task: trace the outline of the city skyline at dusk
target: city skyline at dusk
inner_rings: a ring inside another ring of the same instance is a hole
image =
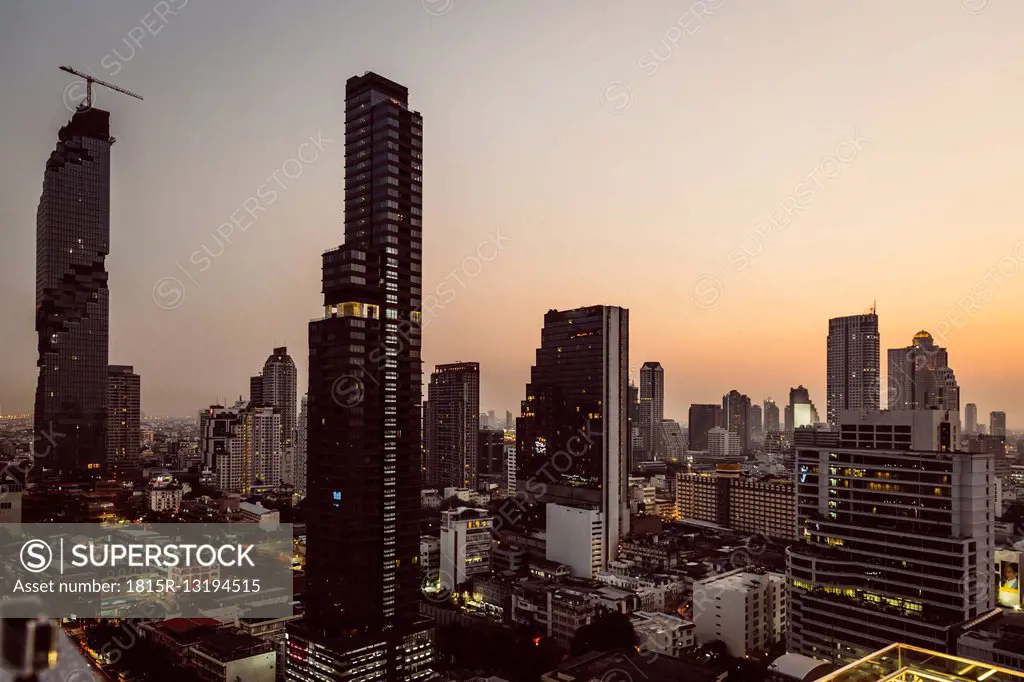
[[[297,15],[272,4],[255,16],[233,1],[212,6],[177,0],[159,21],[144,4],[99,12],[61,1],[0,9],[0,56],[25,67],[0,75],[14,136],[5,137],[0,203],[3,226],[0,397],[5,413],[30,413],[37,374],[33,319],[36,210],[42,165],[57,133],[82,95],[54,60],[82,68],[146,96],[143,103],[98,90],[95,105],[111,112],[110,295],[110,363],[132,365],[141,377],[144,413],[190,415],[212,402],[247,395],[249,376],[273,348],[286,346],[296,361],[300,395],[307,385],[307,321],[321,314],[320,253],[338,245],[342,235],[344,80],[370,69],[413,88],[425,119],[424,166],[424,370],[455,361],[480,362],[481,410],[518,409],[546,312],[595,305],[621,306],[630,310],[630,378],[637,383],[643,361],[660,361],[665,371],[665,416],[683,421],[690,403],[714,403],[735,387],[758,403],[771,396],[782,405],[791,387],[803,384],[823,410],[828,318],[863,313],[877,301],[881,350],[906,347],[921,329],[949,352],[965,403],[977,403],[982,424],[992,410],[1006,411],[1010,429],[1022,426],[1024,365],[1020,352],[1024,242],[1013,202],[1024,175],[1012,154],[1023,138],[1016,115],[1024,90],[1009,68],[1024,56],[1013,34],[1024,9],[1013,4],[940,3],[850,8],[653,2],[641,12],[604,2],[531,3],[483,9],[467,2],[395,2],[373,14],[320,3]],[[355,37],[393,30],[399,41],[331,41],[331,28],[339,24]],[[532,38],[522,42],[499,30],[507,25]]]

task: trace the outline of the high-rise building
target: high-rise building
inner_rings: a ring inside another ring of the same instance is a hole
[[[501,479],[504,475],[505,465],[504,447],[505,443],[505,431],[496,429],[480,429],[477,438],[476,466],[478,478],[488,477]],[[504,487],[503,479],[500,484]]]
[[[936,410],[863,413],[860,409],[842,412],[837,431],[797,431],[796,436],[797,525],[802,541],[787,550],[790,608],[789,651],[836,662],[849,660],[895,641],[940,651],[954,651],[961,623],[982,615],[995,605],[992,585],[995,515],[991,499],[995,481],[991,454],[958,452],[959,418],[957,412]]]
[[[281,442],[282,422],[282,414],[277,408],[268,406],[258,407],[250,404],[242,414],[241,440],[241,466],[232,468],[241,471],[241,480],[226,481],[221,487],[222,491],[243,494],[251,493],[254,488],[274,488],[280,485],[282,481],[284,462]]]
[[[506,410],[505,418],[505,422],[503,428],[505,430],[513,430],[515,425],[511,410]]]
[[[685,456],[687,447],[686,438],[683,433],[682,428],[677,421],[670,419],[663,419],[658,426],[658,440],[661,450],[661,458],[669,460],[679,461]]]
[[[796,540],[796,501],[793,479],[749,478],[741,476],[738,465],[723,464],[713,473],[676,474],[676,511],[681,519],[693,519],[714,523],[740,533],[760,534],[788,541]]]
[[[660,447],[658,440],[658,425],[664,418],[664,370],[659,362],[645,362],[640,369],[639,402],[640,431],[641,435],[643,452],[641,461],[650,461],[659,459]]]
[[[109,131],[109,112],[94,108],[82,108],[59,130],[57,146],[47,160],[37,213],[35,326],[38,336],[38,376],[34,412],[35,477],[45,469],[61,472],[88,471],[99,473],[105,465],[109,310],[108,276],[104,266],[110,239],[110,150],[114,140]]]
[[[603,521],[602,540],[602,565],[616,557],[619,537],[629,532],[629,518],[627,510],[628,457],[628,310],[610,306],[592,306],[568,311],[550,310],[544,317],[541,345],[537,352],[516,432],[518,477],[522,480],[541,475],[554,482],[570,482],[575,487],[588,487],[598,493]]]
[[[138,465],[140,442],[140,376],[134,373],[133,366],[117,365],[110,365],[107,374],[107,425],[106,429],[107,449],[107,463],[113,470],[133,469]]]
[[[346,83],[346,127],[345,244],[323,254],[324,315],[309,324],[309,350],[306,608],[304,619],[288,631],[286,678],[295,682],[317,679],[343,679],[358,665],[364,680],[417,681],[432,676],[433,626],[420,618],[419,528],[421,444],[422,117],[409,109],[407,88],[369,71]]]
[[[238,466],[238,471],[231,475],[241,479],[242,440],[241,435],[242,414],[250,403],[239,401],[232,406],[212,405],[199,413],[199,443],[203,466],[212,471],[217,471],[226,466]]]
[[[723,426],[728,430],[739,435],[741,448],[744,453],[749,451],[751,443],[751,426],[749,420],[751,409],[751,402],[749,397],[734,389],[724,396],[722,400],[722,409],[725,422]]]
[[[741,568],[697,581],[693,585],[694,622],[696,635],[700,641],[719,641],[725,644],[731,656],[740,658],[769,649],[784,637],[787,625],[786,590],[786,577],[782,574]]]
[[[763,424],[763,417],[761,405],[755,404],[751,404],[749,414],[749,430],[751,442],[760,444],[763,440],[764,433]]]
[[[708,451],[708,432],[714,427],[724,427],[724,418],[722,406],[714,404],[691,404],[688,414],[688,426],[689,450],[700,451]]]
[[[809,391],[801,385],[790,389],[789,404],[785,410],[785,431],[790,434],[796,428],[816,425],[820,421],[817,410],[809,396]]]
[[[912,344],[905,348],[888,350],[888,409],[893,410],[920,409],[959,410],[959,389],[953,372],[948,366],[948,355],[947,350],[936,345],[931,334],[926,331],[920,331],[913,337]]]
[[[631,382],[627,388],[628,413],[629,453],[628,457],[629,467],[631,471],[636,467],[643,453],[643,442],[640,427],[639,387]]]
[[[780,432],[781,428],[780,419],[780,414],[778,406],[772,398],[769,398],[764,401],[763,412],[763,427],[765,433],[774,432]]]
[[[301,406],[296,427],[295,464],[295,494],[300,500],[307,495],[307,444],[308,422],[308,397],[304,395],[301,400]]]
[[[553,503],[547,503],[546,508],[546,548],[545,559],[569,566],[573,576],[590,579],[594,578],[603,569],[606,560],[601,549],[603,541],[604,528],[602,511],[595,506],[572,506]]]
[[[474,362],[460,362],[436,366],[428,387],[428,409],[424,416],[429,422],[426,428],[427,438],[426,442],[428,478],[432,484],[442,488],[449,487],[476,489],[478,472],[477,460],[478,436],[481,429],[479,419],[480,366]]]
[[[880,404],[880,340],[878,328],[878,318],[873,308],[871,313],[830,319],[827,344],[827,396],[826,411],[828,424],[836,424],[841,411],[849,409],[867,411],[879,410]]]
[[[250,396],[249,403],[256,405],[263,405],[263,379],[262,374],[261,374],[250,377]]]
[[[1006,437],[1006,413],[1002,411],[993,411],[990,414],[989,435]]]
[[[272,353],[265,362],[261,376],[251,378],[250,383],[251,390],[255,388],[254,380],[259,378],[259,401],[254,396],[250,399],[258,406],[267,406],[277,408],[281,416],[281,448],[286,449],[294,447],[295,437],[297,388],[297,373],[295,363],[288,353],[286,347],[273,348]]]
[[[978,409],[976,403],[967,403],[965,409],[965,420],[964,431],[965,435],[974,435],[978,430]]]

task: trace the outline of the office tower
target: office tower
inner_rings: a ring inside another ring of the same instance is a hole
[[[734,389],[724,396],[722,400],[722,408],[724,420],[724,428],[739,435],[741,447],[744,453],[749,452],[751,437],[749,418],[751,407],[750,398]]]
[[[780,415],[778,406],[773,399],[769,398],[764,401],[763,412],[764,433],[773,432],[780,432]]]
[[[965,435],[974,435],[978,429],[978,411],[976,403],[967,403],[965,409],[965,420],[964,431]]]
[[[628,310],[610,306],[594,306],[566,311],[552,310],[545,314],[541,345],[537,352],[516,432],[518,477],[522,481],[542,474],[545,480],[563,481],[568,477],[574,487],[589,487],[599,498],[603,519],[602,542],[602,566],[616,557],[619,537],[629,532],[629,519],[627,511],[628,453]]]
[[[936,345],[931,335],[926,331],[920,331],[913,337],[912,344],[905,348],[888,350],[888,409],[893,410],[922,409],[959,410],[959,389],[953,372],[948,366],[948,355],[947,350]]]
[[[1006,413],[1002,411],[994,411],[990,413],[989,435],[1006,437]]]
[[[817,410],[809,396],[809,391],[801,385],[790,389],[789,403],[785,411],[785,432],[791,433],[797,428],[816,425],[820,420]]]
[[[34,476],[41,476],[43,468],[63,473],[87,471],[100,472],[104,466],[107,445],[105,436],[109,322],[108,318],[109,298],[105,258],[109,251],[110,148],[114,141],[109,132],[109,113],[95,108],[77,110],[70,121],[59,130],[57,146],[47,160],[37,213],[35,326],[38,336],[38,380],[35,398],[33,451],[36,455]]]
[[[289,630],[287,680],[343,679],[356,664],[368,672],[363,678],[396,681],[420,680],[431,676],[433,625],[419,618],[419,525],[421,442],[421,293],[422,117],[408,108],[408,89],[371,72],[349,79],[346,85],[346,129],[345,244],[323,254],[324,317],[309,323],[309,350],[306,611],[303,621]]]
[[[478,420],[480,375],[479,362],[459,362],[437,366],[428,386],[429,424],[426,428],[428,439],[426,443],[429,475],[433,485],[440,487],[455,487],[477,489],[477,453],[480,424]]]
[[[664,418],[664,371],[659,362],[645,362],[640,369],[639,404],[640,428],[643,449],[641,461],[649,461],[659,459],[660,450],[657,437],[658,431],[658,425]]]
[[[716,459],[734,458],[742,455],[743,451],[741,438],[739,434],[722,427],[715,427],[707,431],[708,453],[711,458]]]
[[[640,416],[639,387],[631,382],[627,388],[628,414],[628,457],[629,467],[631,471],[635,468],[643,453],[643,442],[640,427]]]
[[[262,374],[250,377],[250,394],[249,403],[256,405],[263,405],[263,379]]]
[[[111,469],[133,469],[137,465],[140,445],[140,378],[134,371],[132,366],[118,365],[110,365],[107,372],[107,424],[106,429],[107,449],[107,462]]]
[[[293,447],[295,437],[297,386],[297,375],[295,363],[288,353],[286,347],[273,348],[273,353],[269,356],[264,365],[259,386],[260,391],[258,402],[254,397],[250,400],[257,405],[277,408],[281,416],[281,446],[285,449]],[[250,389],[254,388],[253,380],[250,379]]]
[[[504,426],[504,430],[510,430],[514,429],[514,421],[511,410],[506,410],[505,421]]]
[[[827,345],[827,420],[829,424],[835,424],[841,411],[849,409],[871,411],[878,410],[880,406],[880,339],[878,329],[878,318],[873,308],[869,314],[830,318]]]
[[[708,451],[708,433],[712,428],[724,426],[724,418],[722,406],[713,404],[692,404],[689,409],[688,420],[689,450],[700,451]]]
[[[439,580],[442,587],[449,591],[453,591],[467,581],[478,575],[489,575],[491,568],[491,549],[494,520],[487,510],[463,507],[441,513],[439,548],[440,569]]]
[[[751,404],[749,414],[749,431],[752,443],[759,443],[763,442],[763,434],[764,436],[762,417],[762,409],[760,405],[756,404]]]
[[[477,443],[476,465],[478,478],[487,477],[504,477],[505,462],[504,447],[504,431],[496,429],[481,429],[478,434]]]
[[[301,400],[301,406],[296,427],[295,464],[295,493],[299,501],[307,495],[307,448],[308,418],[308,397],[304,395]]]
[[[498,428],[498,422],[495,410],[490,410],[487,412],[488,418],[488,428]]]
[[[995,482],[991,454],[957,452],[959,417],[956,412],[939,410],[866,413],[853,409],[840,414],[839,432],[811,431],[796,434],[797,519],[802,540],[787,551],[791,614],[788,651],[837,662],[856,658],[860,652],[877,650],[895,641],[939,651],[954,651],[960,624],[988,612],[995,604],[992,586],[995,512],[990,501]]]

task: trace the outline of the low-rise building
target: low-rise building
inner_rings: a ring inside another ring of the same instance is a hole
[[[793,480],[776,478],[754,479],[740,476],[738,468],[721,468],[712,474],[679,474],[676,487],[676,502],[679,518],[711,522],[738,532],[756,534],[787,540],[796,540],[796,499]]]
[[[662,613],[643,611],[637,611],[631,615],[630,619],[637,637],[641,651],[678,658],[696,648],[695,624],[678,616]]]
[[[601,510],[593,506],[569,506],[549,502],[546,506],[546,559],[570,566],[574,577],[592,578],[602,570],[604,518]]]
[[[280,523],[280,512],[266,508],[258,503],[240,502],[238,506],[238,510],[244,522],[255,523],[272,527]]]
[[[1017,611],[994,610],[967,624],[964,631],[959,637],[957,643],[957,655],[966,658],[1020,671],[1024,671],[1024,614]]]
[[[205,633],[196,645],[192,646],[186,656],[189,667],[194,668],[201,680],[208,682],[235,682],[240,679],[249,682],[275,682],[277,649],[271,642],[243,633],[221,630]]]
[[[493,519],[487,510],[461,507],[442,513],[440,533],[440,572],[439,581],[442,587],[451,591],[475,575],[488,575],[491,570],[491,551]]]

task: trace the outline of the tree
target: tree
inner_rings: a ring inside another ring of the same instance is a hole
[[[575,656],[592,651],[633,651],[639,642],[628,616],[616,611],[603,610],[595,617],[591,623],[578,629],[574,636],[570,646],[571,653]]]

